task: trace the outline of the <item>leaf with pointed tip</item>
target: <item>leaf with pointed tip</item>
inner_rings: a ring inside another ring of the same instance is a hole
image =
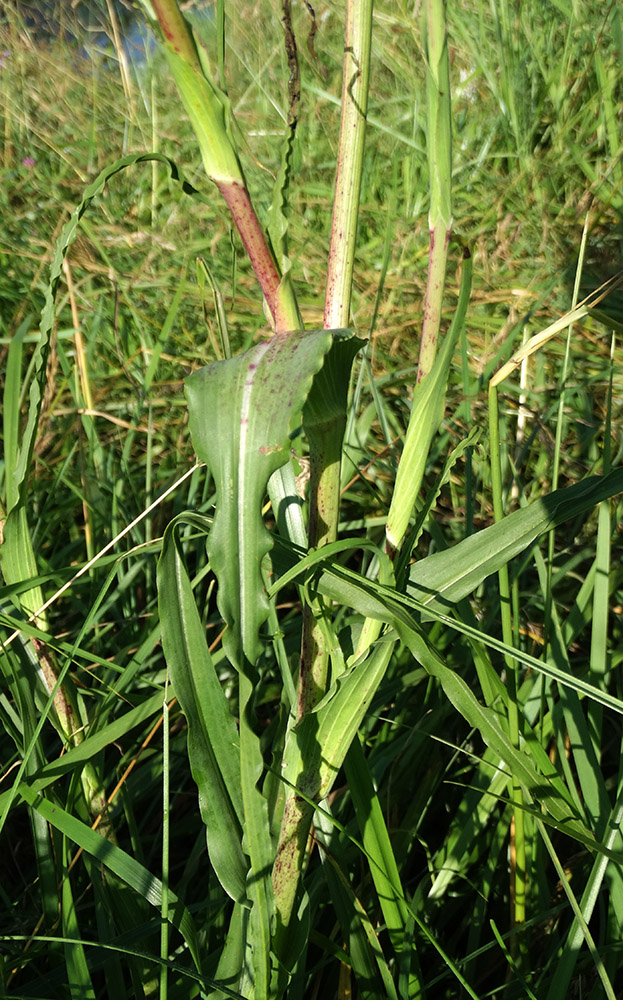
[[[198,790],[201,816],[206,828],[207,845],[211,863],[222,886],[233,900],[246,901],[246,880],[249,864],[242,848],[243,808],[240,785],[239,738],[237,728],[212,660],[184,560],[179,534],[180,526],[189,524],[201,532],[207,531],[207,521],[202,516],[185,513],[174,519],[165,532],[158,568],[158,594],[162,643],[174,690],[188,723],[187,745],[191,771]]]
[[[570,518],[590,510],[599,503],[623,491],[623,469],[619,468],[603,477],[589,477],[571,486],[555,491],[508,515],[498,522],[466,538],[453,547],[442,552],[437,552],[414,564],[410,572],[407,590],[409,595],[426,605],[444,612],[452,604],[471,594],[486,577],[496,572],[515,556],[526,551],[541,535]]]

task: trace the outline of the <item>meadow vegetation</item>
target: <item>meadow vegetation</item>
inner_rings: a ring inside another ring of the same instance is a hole
[[[619,7],[557,2],[449,2],[446,9],[452,106],[452,226],[441,326],[442,338],[462,312],[445,386],[445,411],[428,450],[421,488],[412,499],[411,532],[395,563],[385,544],[385,527],[414,397],[429,255],[429,125],[421,14],[403,0],[378,0],[374,9],[369,99],[349,328],[367,344],[353,360],[342,462],[338,538],[324,562],[305,562],[263,494],[265,524],[284,540],[271,552],[270,607],[251,698],[238,715],[246,676],[228,650],[205,531],[213,521],[216,476],[195,457],[183,380],[209,363],[243,354],[272,332],[252,270],[219,192],[206,178],[197,144],[160,48],[123,49],[110,18],[112,4],[94,2],[89,11],[67,12],[62,36],[37,35],[20,4],[6,3],[0,22],[0,346],[4,401],[0,515],[19,508],[1,553],[0,824],[3,848],[0,997],[244,997],[263,1000],[255,971],[257,887],[241,903],[211,862],[188,753],[188,716],[163,655],[157,567],[167,526],[187,510],[165,552],[181,554],[230,721],[256,738],[273,846],[278,840],[283,745],[297,678],[304,602],[326,615],[333,681],[356,674],[353,656],[371,619],[382,619],[365,662],[388,656],[352,747],[315,816],[301,868],[295,927],[270,947],[268,997],[611,999],[623,995],[623,771],[621,457],[623,299],[615,286],[623,249],[623,33]],[[317,4],[313,42],[305,3],[292,9],[301,73],[299,119],[291,155],[287,211],[292,283],[305,327],[322,328],[340,109],[344,13],[341,4]],[[220,62],[218,18],[189,14],[235,117],[234,134],[258,217],[266,224],[287,130],[289,72],[279,5],[225,3],[226,43]],[[493,542],[489,571],[474,569],[472,586],[435,603],[436,584],[418,565],[546,496],[584,481],[516,544],[506,578]],[[15,478],[30,405],[42,309],[51,329],[40,412],[22,483]],[[489,381],[520,347],[589,296],[588,306],[490,392]],[[76,224],[65,257],[54,252],[64,227],[98,173],[119,159],[156,151],[163,159],[135,161],[103,182]],[[309,456],[305,435],[292,436],[294,472],[304,477]],[[53,602],[34,624],[26,619],[34,594]],[[463,313],[464,249],[471,253],[471,295]],[[15,538],[34,557],[16,569]],[[172,159],[193,189],[176,181],[163,158]],[[612,292],[598,302],[599,288],[613,276]],[[244,856],[253,834],[244,830],[238,848]],[[57,269],[51,312],[50,274]]]

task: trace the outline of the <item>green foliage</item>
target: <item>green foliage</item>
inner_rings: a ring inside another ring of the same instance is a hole
[[[290,70],[278,10],[260,3],[251,18],[219,1],[215,21],[195,17],[199,70],[172,56],[178,84],[208,98],[230,144],[224,160],[229,181],[239,162],[288,284],[284,314],[308,328],[268,338],[253,272],[215,190],[194,172],[212,137],[200,149],[159,51],[131,62],[116,43],[107,5],[92,4],[89,24],[111,32],[106,55],[82,32],[90,63],[65,36],[36,41],[13,5],[0,24],[0,100],[2,104],[0,310],[3,386],[1,656],[3,903],[0,993],[27,997],[345,996],[414,998],[619,996],[622,980],[621,700],[620,415],[620,301],[615,292],[595,309],[582,304],[620,260],[620,12],[496,3],[447,7],[449,53],[431,27],[444,11],[428,3],[422,28],[407,5],[376,3],[356,254],[344,325],[370,340],[323,330],[343,35],[340,11],[316,9],[315,35],[305,7],[291,10],[303,82],[298,126],[288,124]],[[431,374],[414,387],[423,308],[428,302],[429,212],[442,205],[440,233],[454,216],[440,316],[445,336]],[[320,668],[319,697],[301,709],[298,676],[302,658]],[[214,319],[191,275],[202,256],[219,313]],[[488,425],[486,386],[493,375],[500,396],[493,437]],[[473,275],[459,261],[458,242],[472,250]],[[197,130],[203,111],[186,104]],[[525,919],[515,896],[525,888]]]

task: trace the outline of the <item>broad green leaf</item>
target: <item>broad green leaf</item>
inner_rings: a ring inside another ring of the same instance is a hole
[[[184,561],[178,531],[181,524],[192,522],[201,530],[206,531],[206,519],[188,514],[175,519],[167,528],[158,567],[158,595],[163,649],[170,672],[172,685],[188,723],[188,751],[191,771],[198,789],[201,815],[206,828],[207,845],[212,866],[225,891],[236,901],[246,900],[246,879],[249,865],[242,848],[243,808],[240,786],[239,740],[236,725],[214,667]]]
[[[317,801],[328,794],[388,665],[394,645],[391,641],[380,641],[363,663],[349,669],[339,677],[321,702],[289,731],[284,752],[283,772],[285,779],[310,799]]]
[[[407,593],[425,605],[441,610],[471,594],[486,577],[497,571],[516,555],[526,551],[538,537],[570,518],[590,510],[598,503],[623,491],[623,469],[618,469],[604,477],[590,477],[570,487],[558,490],[507,516],[502,520],[470,536],[444,552],[438,552],[414,564],[410,573]]]
[[[213,476],[217,492],[216,513],[208,541],[208,553],[219,584],[217,604],[228,627],[224,642],[229,657],[240,668],[243,655],[252,665],[260,655],[259,629],[268,616],[268,603],[261,573],[261,564],[272,543],[261,516],[261,505],[270,476],[290,459],[289,432],[302,409],[316,374],[319,370],[337,332],[316,330],[279,334],[237,357],[205,366],[186,380],[191,435],[198,457],[206,462]]]
[[[303,409],[303,425],[307,436],[311,439],[327,433],[337,424],[344,425],[346,418],[346,404],[351,365],[356,354],[362,347],[364,342],[345,331],[332,331],[333,339],[330,351],[326,357],[323,366],[314,379]]]

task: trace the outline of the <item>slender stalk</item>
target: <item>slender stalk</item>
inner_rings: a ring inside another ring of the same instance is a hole
[[[526,904],[526,861],[524,827],[524,794],[520,783],[513,774],[511,781],[511,797],[515,808],[511,828],[511,923],[517,929],[525,922]],[[495,521],[500,521],[504,515],[503,509],[499,430],[499,416],[497,387],[489,387],[489,410],[492,494]],[[507,672],[509,736],[514,747],[520,748],[517,663],[513,657],[505,656]],[[511,597],[508,568],[506,564],[498,571],[503,639],[508,647],[514,646],[511,609]],[[518,954],[520,942],[514,937],[511,950],[514,957]]]
[[[350,317],[352,279],[360,195],[368,95],[373,3],[369,0],[348,0],[346,10],[341,118],[324,318],[324,329],[346,328]],[[341,456],[344,427],[324,427],[316,439],[310,436],[310,493],[309,546],[316,548],[336,539],[339,515]],[[292,791],[287,795],[273,876],[273,885],[278,923],[276,947],[285,947],[285,930],[291,922],[313,811],[311,806]],[[329,647],[321,621],[324,611],[321,600],[317,599],[304,606],[297,712],[298,720],[314,708],[326,691],[329,656]]]
[[[163,723],[163,784],[162,788],[163,802],[162,831],[162,885],[160,955],[163,963],[160,970],[160,1000],[167,1000],[168,992],[168,969],[166,963],[169,953],[169,897],[168,893],[169,883],[169,845],[170,761],[169,719],[169,706],[167,702],[168,692],[168,679],[165,686],[162,715]]]
[[[422,11],[422,36],[427,59],[428,151],[430,194],[429,224],[430,238],[429,264],[417,377],[418,382],[427,375],[433,364],[437,348],[446,271],[448,247],[452,224],[451,179],[452,164],[451,155],[451,106],[445,10],[445,0],[425,0]]]
[[[228,127],[228,105],[225,97],[208,77],[190,29],[174,0],[154,0],[153,9],[163,36],[166,57],[182,101],[195,132],[207,175],[216,185],[227,204],[265,298],[276,332],[300,328],[300,319],[291,283],[281,283],[281,276],[251,201],[241,166]]]
[[[551,488],[552,492],[558,488],[565,422],[565,407],[567,403],[567,379],[569,368],[570,351],[574,325],[570,324],[568,328],[562,368],[560,376],[560,393],[557,414],[554,453],[552,467]],[[543,657],[546,658],[552,629],[552,610],[553,606],[552,583],[556,531],[552,529],[548,534],[547,567],[547,583],[544,616],[544,644]],[[581,279],[589,230],[590,208],[584,223],[573,289],[571,309],[576,309],[579,300]]]
[[[349,326],[352,280],[359,208],[369,84],[372,13],[372,0],[348,0],[346,11],[340,133],[338,149],[334,204],[325,301],[324,329],[335,329]]]

